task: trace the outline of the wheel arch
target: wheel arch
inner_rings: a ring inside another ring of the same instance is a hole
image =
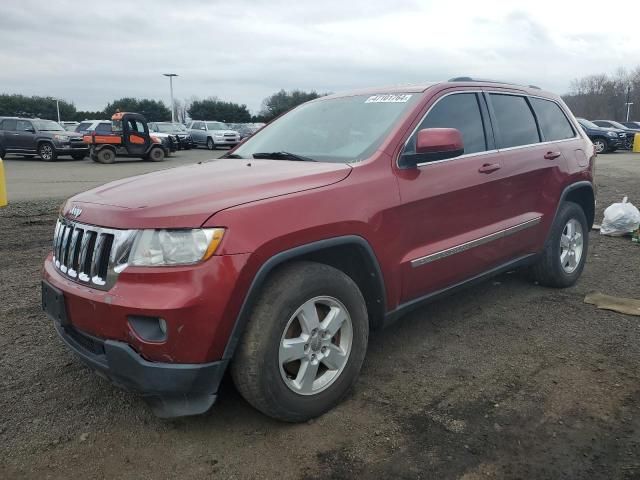
[[[249,315],[262,287],[269,276],[279,268],[287,264],[298,261],[312,261],[329,265],[342,271],[346,274],[357,284],[365,299],[371,329],[375,329],[383,326],[386,309],[386,292],[383,278],[379,263],[370,244],[362,237],[355,235],[348,235],[326,239],[295,247],[276,254],[263,263],[254,277],[241,307],[223,355],[223,359],[228,360],[232,358],[236,348],[249,320]]]
[[[561,200],[556,211],[556,215],[561,203],[565,201],[570,201],[580,205],[584,212],[587,219],[589,229],[591,229],[595,220],[595,195],[593,186],[590,182],[585,181],[572,184],[565,188],[562,195]]]

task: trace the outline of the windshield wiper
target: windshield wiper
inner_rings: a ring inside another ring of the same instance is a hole
[[[226,158],[237,159],[241,159],[245,158],[237,154],[233,153],[234,154],[226,154],[219,158]]]
[[[253,158],[258,159],[267,159],[286,160],[303,161],[307,161],[316,162],[317,160],[307,157],[284,151],[278,151],[276,152],[259,152],[253,154]]]

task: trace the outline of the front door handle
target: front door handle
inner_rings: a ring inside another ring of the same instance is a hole
[[[561,152],[557,152],[549,151],[544,155],[544,159],[551,160],[553,160],[561,156]]]
[[[500,169],[502,167],[498,164],[483,164],[478,170],[479,173],[491,173]]]

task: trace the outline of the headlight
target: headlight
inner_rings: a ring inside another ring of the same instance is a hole
[[[607,134],[608,136],[617,137],[617,134],[614,132],[607,132]]]
[[[56,134],[55,136],[54,134],[54,139],[57,141],[64,142],[69,141],[69,136]]]
[[[134,266],[157,266],[193,264],[207,259],[214,253],[222,239],[224,232],[223,228],[207,228],[203,229],[157,230],[141,230],[137,235],[130,254],[128,264]]]

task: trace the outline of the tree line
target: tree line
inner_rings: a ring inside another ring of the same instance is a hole
[[[627,103],[631,103],[629,121],[640,121],[640,66],[630,71],[619,69],[614,75],[602,74],[592,75],[576,79],[571,82],[568,94],[564,95],[563,99],[576,116],[591,119],[606,119],[620,121],[625,121],[627,113]]]
[[[59,108],[60,119],[64,121],[80,121],[88,119],[109,119],[116,110],[141,113],[150,121],[171,121],[171,110],[164,102],[151,99],[122,98],[111,102],[101,111],[78,111],[73,103],[62,100],[56,101],[55,97],[28,96],[13,94],[0,94],[0,116],[14,116],[55,120],[58,118],[57,108]],[[206,120],[216,120],[235,123],[258,122],[267,122],[301,103],[323,96],[315,91],[307,92],[299,90],[286,91],[281,89],[263,100],[261,109],[257,115],[252,115],[245,104],[224,101],[216,97],[201,99],[194,97],[184,101],[175,101],[174,109],[176,120],[185,123],[188,118]]]

